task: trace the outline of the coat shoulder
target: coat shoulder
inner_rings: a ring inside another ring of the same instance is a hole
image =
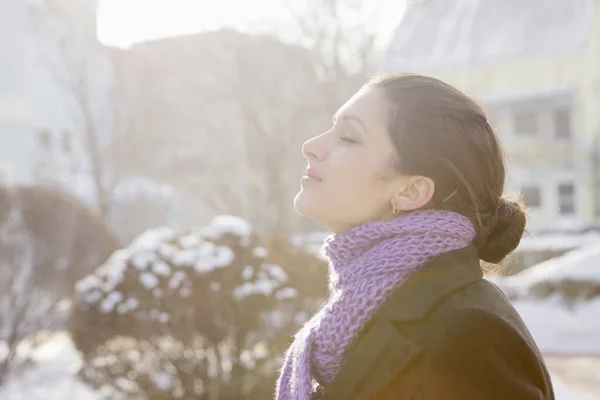
[[[460,398],[491,399],[521,398],[526,399],[553,399],[550,379],[542,358],[535,344],[525,336],[519,327],[512,321],[492,310],[478,306],[470,306],[454,310],[451,314],[452,318],[436,325],[437,334],[428,346],[426,357],[422,360],[422,375],[430,383],[422,390],[430,394],[425,398],[456,399]]]
[[[499,289],[489,282],[482,280],[449,294],[434,307],[426,319],[417,324],[396,323],[397,328],[403,335],[419,344],[424,350],[418,362],[403,375],[398,375],[375,399],[394,399],[408,394],[412,395],[416,387],[423,399],[506,399],[511,398],[543,400],[554,399],[549,375],[540,352],[517,312]]]

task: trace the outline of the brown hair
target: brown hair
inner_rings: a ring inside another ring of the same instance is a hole
[[[402,174],[427,176],[435,182],[435,191],[429,207],[457,212],[469,218],[473,223],[477,233],[474,243],[482,260],[491,263],[499,263],[518,246],[524,231],[526,220],[525,212],[519,203],[502,197],[505,183],[505,172],[504,157],[496,136],[488,121],[482,108],[466,95],[455,88],[435,78],[412,74],[400,74],[373,77],[366,85],[382,89],[390,107],[388,129],[397,153],[395,168]]]

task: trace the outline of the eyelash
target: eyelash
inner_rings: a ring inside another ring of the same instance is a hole
[[[347,142],[353,144],[357,144],[357,141],[354,140],[343,136],[340,136],[340,138],[342,141]]]

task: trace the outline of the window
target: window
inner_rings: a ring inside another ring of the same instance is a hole
[[[559,205],[559,214],[570,215],[576,213],[576,208],[575,187],[573,183],[562,183],[558,185]]]
[[[554,118],[554,137],[561,139],[568,139],[572,136],[571,127],[571,113],[569,109],[560,109],[554,111],[553,120]]]
[[[70,154],[72,146],[71,141],[71,137],[69,132],[67,131],[63,131],[63,135],[62,140],[63,151],[68,154],[69,152]]]
[[[526,187],[522,187],[521,191],[525,205],[532,208],[538,208],[542,206],[541,193],[540,188],[535,186],[530,186]]]
[[[528,112],[520,111],[515,113],[513,118],[514,126],[514,130],[515,134],[520,135],[536,135],[538,132],[538,115],[533,112]]]
[[[45,149],[50,149],[51,145],[51,134],[49,130],[45,129],[39,131],[38,136],[39,142],[41,146]]]

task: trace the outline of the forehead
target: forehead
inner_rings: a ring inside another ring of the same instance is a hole
[[[387,103],[384,97],[382,90],[374,87],[365,86],[350,98],[338,111],[336,116],[351,115],[360,118],[363,123],[373,130],[386,130],[387,108]]]

